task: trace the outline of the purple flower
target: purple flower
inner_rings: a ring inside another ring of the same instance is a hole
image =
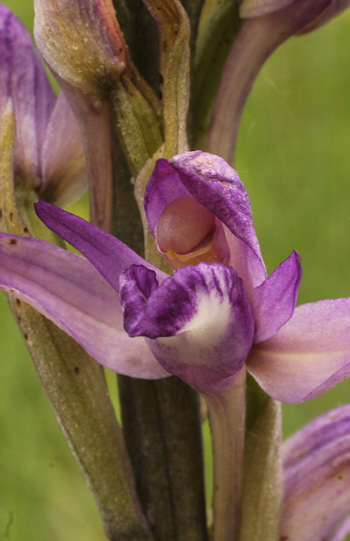
[[[350,493],[349,489],[350,471],[350,431],[350,405],[345,405],[328,412],[310,423],[286,441],[282,447],[285,489],[281,529],[281,538],[290,541],[343,541],[350,531],[349,513],[350,509]]]
[[[169,261],[186,263],[170,277],[138,256],[120,241],[81,219],[43,202],[37,204],[37,213],[46,224],[84,254],[88,260],[37,240],[17,238],[6,235],[1,236],[0,287],[32,304],[75,338],[102,364],[115,371],[135,377],[158,378],[174,374],[205,394],[215,393],[235,380],[244,364],[270,396],[286,402],[299,402],[318,395],[348,376],[350,372],[350,299],[327,300],[295,307],[301,272],[299,257],[294,251],[268,278],[253,225],[249,198],[236,172],[219,157],[197,151],[158,161],[146,192],[145,207],[151,232],[162,241],[162,250]],[[182,203],[184,196],[193,206],[193,212],[185,215],[177,239],[166,235],[167,211]],[[194,266],[202,256],[204,250],[207,261]],[[180,245],[187,227],[183,252]],[[194,244],[191,248],[191,230],[192,226]]]
[[[63,94],[56,99],[40,59],[31,41],[29,33],[13,13],[4,5],[0,3],[0,57],[2,61],[0,76],[0,119],[10,99],[12,103],[16,125],[16,143],[14,161],[14,175],[22,179],[38,192],[39,196],[61,206],[65,205],[80,196],[85,188],[85,163],[81,137],[73,114]]]

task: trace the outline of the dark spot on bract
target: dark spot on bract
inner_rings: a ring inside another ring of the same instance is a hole
[[[3,216],[3,212],[1,208],[0,210],[0,218],[1,220]]]
[[[17,297],[16,302],[17,306],[20,306],[21,304],[20,298],[19,300]]]
[[[11,211],[9,214],[10,221],[14,220],[13,219],[13,214]]]
[[[23,231],[25,232],[23,233],[28,233],[28,228],[26,227],[24,227]]]
[[[24,339],[27,340],[28,340],[28,334],[26,333],[24,333]]]
[[[77,365],[75,368],[74,366],[74,372],[78,375],[80,373],[80,369]]]
[[[9,238],[8,244],[11,245],[15,245],[17,244],[17,240],[12,238],[10,240]]]

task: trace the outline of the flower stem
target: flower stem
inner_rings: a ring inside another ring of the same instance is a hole
[[[245,379],[245,368],[243,368],[232,384],[221,391],[217,394],[205,397],[208,406],[212,437],[214,467],[213,514],[214,518],[213,541],[233,541],[237,539],[240,513],[240,499],[243,465],[243,459],[245,428],[245,394],[246,390]]]

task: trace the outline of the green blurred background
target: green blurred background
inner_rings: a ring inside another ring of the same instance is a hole
[[[307,36],[292,38],[273,55],[260,74],[245,109],[239,135],[236,167],[251,197],[256,228],[269,273],[296,248],[301,254],[304,272],[298,303],[303,303],[328,298],[350,296],[350,33],[350,10],[329,24]],[[69,450],[43,392],[20,334],[13,321],[5,299],[0,297],[0,379],[1,383],[0,404],[0,539],[19,541],[101,541],[105,539],[92,498]],[[289,435],[320,413],[350,400],[350,380],[320,397],[300,405],[284,405],[284,436]],[[17,13],[32,32],[33,9],[31,0],[10,0],[4,3]],[[72,211],[87,216],[86,198],[73,207]],[[206,442],[206,456],[211,453]]]

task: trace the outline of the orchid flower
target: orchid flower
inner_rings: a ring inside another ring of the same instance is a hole
[[[29,33],[16,16],[4,5],[0,3],[0,57],[3,62],[0,75],[0,120],[10,99],[11,100],[16,124],[16,141],[14,161],[14,176],[24,181],[44,199],[61,206],[65,206],[80,196],[86,188],[86,174],[83,147],[77,123],[64,94],[60,94],[57,101],[41,61],[31,41]]]
[[[86,259],[41,241],[1,235],[0,287],[33,306],[73,337],[101,364],[119,373],[153,380],[174,374],[205,395],[209,405],[214,438],[230,457],[242,461],[244,425],[244,365],[271,397],[287,402],[299,402],[318,395],[348,376],[350,372],[350,299],[327,300],[295,307],[301,272],[299,256],[294,251],[268,278],[254,228],[249,198],[237,173],[220,157],[197,151],[158,161],[145,193],[145,209],[149,225],[158,249],[176,270],[172,277],[149,264],[116,238],[77,217],[43,202],[36,204],[37,213],[45,224],[85,255]],[[219,499],[231,502],[225,509],[214,505],[217,528],[226,528],[225,536],[219,531],[214,538],[221,539],[234,535],[238,513],[239,469],[217,461],[214,466],[223,491]]]
[[[345,405],[328,412],[313,421],[287,440],[282,446],[282,452],[284,471],[284,482],[285,490],[281,529],[281,538],[290,541],[343,541],[350,532],[349,514],[350,510],[350,502],[349,479],[350,473],[349,462],[350,440],[349,430],[350,416],[350,405]]]

